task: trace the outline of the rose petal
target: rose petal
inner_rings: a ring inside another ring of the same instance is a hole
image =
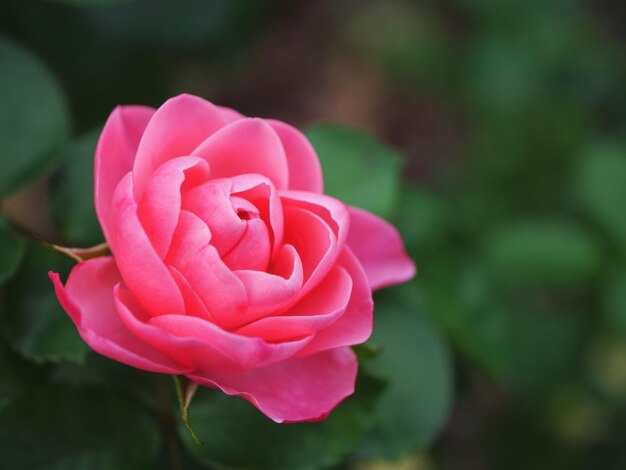
[[[310,211],[322,218],[331,228],[336,235],[339,246],[343,245],[349,232],[349,227],[350,219],[347,207],[342,203],[336,199],[326,195],[300,191],[285,190],[279,193],[284,206],[299,207]]]
[[[109,242],[109,230],[110,208],[111,202],[115,189],[123,177],[132,169],[140,139],[147,125],[155,110],[151,108],[142,106],[118,106],[111,114],[106,122],[98,142],[95,154],[94,174],[95,178],[95,202],[96,212],[106,239]]]
[[[326,222],[310,211],[296,207],[285,206],[284,211],[286,217],[285,242],[294,246],[302,261],[304,285],[302,295],[314,287],[326,274],[331,268],[340,252],[335,235]]]
[[[316,288],[287,311],[276,316],[270,316],[260,319],[242,327],[237,332],[244,335],[260,337],[270,341],[285,341],[312,335],[317,331],[329,326],[337,320],[344,312],[350,299],[352,287],[352,280],[343,267],[335,267]]]
[[[258,174],[245,174],[231,178],[232,183],[231,192],[233,196],[243,198],[252,203],[259,211],[260,216],[271,230],[272,242],[274,253],[277,253],[283,242],[283,232],[284,228],[282,204],[276,189],[270,180]]]
[[[266,271],[269,262],[271,249],[268,231],[264,221],[258,218],[247,220],[245,231],[237,245],[222,257],[224,263],[232,270],[243,270]]]
[[[216,322],[224,327],[243,315],[248,305],[248,300],[246,290],[240,279],[225,265],[214,246],[208,245],[198,251],[183,264],[177,268],[188,281],[192,288],[199,296]]]
[[[219,322],[226,328],[236,328],[269,314],[274,314],[295,300],[301,289],[302,283],[302,264],[297,252],[291,245],[284,245],[279,255],[271,266],[268,272],[245,270],[234,271],[234,273],[244,286],[247,294],[248,304],[246,311],[236,315],[221,315]]]
[[[133,168],[134,188],[136,199],[139,200],[151,175],[167,160],[177,157],[194,155],[193,150],[208,137],[224,126],[232,122],[233,117],[223,112],[213,104],[199,97],[186,94],[182,94],[166,101],[154,114],[147,126],[138,148]]]
[[[179,267],[183,265],[200,250],[208,245],[211,240],[211,232],[204,221],[194,214],[185,210],[181,210],[177,227],[176,228],[167,254],[165,258],[165,263],[172,266]]]
[[[354,387],[358,365],[354,353],[348,348],[339,348],[304,358],[285,361],[261,369],[257,369],[241,374],[187,374],[188,378],[202,385],[218,388],[228,395],[240,396],[251,403],[272,420],[278,423],[287,422],[313,422],[322,420],[342,401],[354,392]]]
[[[149,179],[142,197],[138,205],[138,216],[158,255],[163,258],[167,252],[177,225],[181,208],[181,188],[182,184],[194,186],[207,179],[209,175],[209,167],[205,160],[194,157],[179,157],[168,161],[161,166]]]
[[[180,290],[184,300],[185,306],[185,314],[200,317],[212,322],[216,321],[208,311],[202,300],[193,289],[185,277],[174,266],[167,266],[173,278],[176,282]]]
[[[247,224],[239,218],[232,204],[230,195],[232,187],[232,181],[223,179],[210,181],[187,191],[183,198],[182,206],[185,210],[193,213],[205,222],[211,233],[211,242],[221,256],[230,251],[239,241],[243,235]]]
[[[245,118],[246,117],[237,111],[229,107],[222,106],[216,105],[216,106],[220,111],[228,122],[233,122],[237,120]]]
[[[349,219],[347,208],[340,202],[328,196],[296,191],[280,191],[285,217],[285,242],[294,245],[302,259],[304,272],[305,283],[302,294],[303,295],[315,286],[326,274],[334,264],[340,252],[349,229]]]
[[[153,315],[184,312],[184,302],[179,289],[164,263],[158,256],[139,221],[133,191],[132,175],[128,173],[121,181],[114,195],[111,210],[112,217],[111,224],[111,248],[125,283],[142,306]]]
[[[373,303],[371,290],[368,285],[365,273],[354,255],[349,249],[345,246],[336,264],[343,267],[351,277],[353,285],[350,300],[346,309],[342,316],[330,326],[317,332],[312,341],[298,353],[296,357],[317,353],[324,350],[345,346],[349,346],[365,342],[371,334],[373,323]]]
[[[269,119],[265,121],[270,124],[281,140],[287,160],[289,171],[289,189],[307,191],[319,193],[323,193],[323,181],[321,165],[318,157],[313,147],[306,137],[297,129],[283,122]]]
[[[75,265],[64,288],[57,273],[49,273],[59,301],[76,326],[81,337],[93,349],[104,356],[140,369],[155,372],[173,374],[181,374],[190,370],[173,361],[152,348],[131,333],[120,320],[113,301],[113,287],[122,280],[112,257],[97,257]]]
[[[197,317],[182,315],[166,315],[150,318],[133,299],[128,290],[118,285],[114,290],[114,298],[121,319],[135,335],[164,354],[201,373],[216,372],[237,373],[287,359],[306,344],[311,338],[277,344],[268,343],[261,339],[247,337],[226,331],[213,323]]]
[[[208,138],[193,151],[193,155],[205,158],[210,163],[212,176],[216,178],[230,177],[250,173],[256,173],[268,177],[278,189],[287,189],[289,180],[289,176],[286,158],[281,142],[276,133],[264,120],[256,118],[248,118],[238,120],[216,132]]]
[[[405,252],[402,240],[396,228],[384,220],[362,209],[350,207],[350,228],[347,243],[365,270],[370,286],[373,290],[404,282],[414,277],[416,270],[415,265]]]

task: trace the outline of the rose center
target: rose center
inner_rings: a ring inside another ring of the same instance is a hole
[[[255,218],[259,218],[259,215],[243,209],[238,209],[237,212],[238,217],[242,220],[246,221]]]

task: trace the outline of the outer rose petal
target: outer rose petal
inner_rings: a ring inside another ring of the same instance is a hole
[[[111,247],[124,282],[136,297],[140,304],[154,315],[184,312],[184,301],[179,288],[165,265],[154,249],[138,218],[137,207],[133,194],[132,174],[128,173],[123,179],[118,186],[113,199],[111,223]]]
[[[105,237],[109,242],[109,231],[110,209],[111,202],[115,189],[122,178],[126,174],[132,169],[139,142],[148,123],[155,111],[153,108],[141,106],[119,106],[112,112],[107,121],[100,136],[96,150],[94,170],[95,178],[95,207]]]
[[[220,322],[225,328],[236,328],[267,315],[274,314],[295,300],[302,286],[302,264],[299,256],[292,245],[284,245],[269,272],[246,270],[235,271],[234,273],[243,284],[247,293],[248,305],[246,310],[243,314],[237,315],[223,316]]]
[[[218,107],[201,98],[187,94],[183,94],[168,100],[157,110],[147,126],[138,148],[136,157],[133,167],[134,190],[138,201],[149,178],[160,165],[171,158],[194,155],[192,150],[209,136],[230,122],[234,117],[221,111]]]
[[[317,332],[312,341],[305,346],[295,357],[300,357],[330,349],[364,343],[371,335],[373,323],[373,303],[371,290],[368,285],[365,274],[357,259],[348,247],[344,247],[336,265],[345,269],[352,279],[353,287],[348,305],[342,316],[327,328]]]
[[[323,181],[321,165],[318,157],[313,147],[306,137],[297,129],[283,122],[270,119],[265,120],[271,125],[280,138],[284,148],[289,170],[289,189],[307,191],[319,193],[323,193]]]
[[[345,205],[332,197],[320,194],[298,191],[280,191],[285,217],[285,242],[294,245],[302,258],[305,278],[305,283],[302,293],[303,295],[316,285],[335,263],[349,231],[349,214]]]
[[[402,240],[396,228],[384,220],[362,209],[349,206],[350,220],[350,229],[346,243],[358,258],[366,273],[369,284],[372,290],[404,282],[412,278],[416,272],[415,265],[405,252]]]
[[[188,378],[202,385],[218,388],[228,395],[235,395],[246,399],[272,420],[278,423],[287,422],[313,422],[322,420],[343,400],[354,392],[354,387],[358,365],[355,355],[350,348],[338,348],[304,358],[288,360],[263,368],[254,370],[241,374],[187,374]]]
[[[352,287],[352,280],[344,268],[335,267],[324,279],[319,285],[287,311],[275,316],[267,316],[242,327],[236,332],[249,336],[258,336],[270,341],[282,341],[311,335],[318,331],[331,325],[345,312],[351,295]]]
[[[229,122],[233,122],[237,120],[245,118],[245,116],[237,111],[229,107],[221,106],[216,106]]]
[[[289,173],[284,150],[278,136],[271,126],[261,119],[257,118],[248,118],[238,120],[216,132],[199,145],[191,154],[208,160],[213,178],[232,177],[249,173],[256,173],[269,178],[278,189],[287,189],[289,182]]]
[[[70,275],[64,288],[57,273],[49,273],[59,301],[77,327],[79,333],[83,340],[99,353],[110,358],[137,368],[153,372],[173,374],[181,374],[190,370],[158,352],[132,334],[124,325],[118,316],[113,300],[113,287],[122,280],[112,257],[98,257],[83,262],[75,266]]]
[[[260,338],[251,338],[227,331],[207,320],[189,315],[164,315],[151,318],[135,301],[128,291],[123,286],[119,285],[114,288],[114,299],[120,318],[132,333],[175,361],[197,371],[216,373],[241,373],[257,367],[264,367],[270,364],[288,359],[310,341],[310,338],[276,344],[267,342]]]
[[[138,214],[145,231],[152,243],[158,255],[163,258],[166,254],[172,241],[173,234],[177,226],[181,209],[181,187],[185,184],[194,185],[209,178],[209,166],[203,159],[192,157],[179,157],[166,162],[149,178],[142,198],[138,205]]]

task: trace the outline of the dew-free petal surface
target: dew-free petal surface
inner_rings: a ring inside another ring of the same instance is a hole
[[[267,316],[242,327],[237,332],[244,335],[261,337],[267,340],[274,341],[286,340],[308,336],[331,325],[344,313],[350,299],[352,287],[352,280],[343,268],[335,267],[316,288],[285,312],[275,316]]]
[[[113,198],[111,228],[111,249],[115,257],[118,268],[126,285],[144,308],[154,315],[184,312],[184,302],[179,289],[161,258],[159,257],[147,236],[138,218],[137,207],[133,194],[133,184],[130,172],[120,183]]]
[[[319,193],[323,193],[323,181],[321,164],[317,155],[312,145],[304,135],[299,130],[288,124],[276,120],[268,119],[265,121],[269,123],[278,135],[282,143],[285,153],[289,170],[289,189],[314,192]]]
[[[394,226],[382,219],[360,208],[350,207],[350,230],[348,235],[347,244],[356,256],[366,272],[369,284],[373,290],[401,283],[414,277],[416,270],[415,264],[407,255],[400,235]]]
[[[259,367],[288,358],[307,344],[310,338],[278,344],[269,343],[259,338],[251,338],[227,331],[207,320],[193,316],[177,315],[166,315],[150,318],[133,299],[128,290],[118,285],[114,290],[114,299],[121,319],[134,334],[159,351],[178,362],[201,373],[216,372],[236,373]]]
[[[360,344],[366,341],[371,334],[373,326],[373,303],[371,290],[368,285],[366,276],[355,255],[345,246],[338,260],[337,265],[343,267],[352,279],[353,286],[347,308],[341,317],[327,328],[317,332],[310,343],[297,354],[302,356],[337,347]]]
[[[196,185],[209,178],[209,167],[205,160],[195,157],[180,157],[168,161],[162,165],[157,170],[149,179],[141,199],[138,204],[138,212],[139,218],[158,255],[164,257],[168,250],[175,230],[177,226],[181,207],[181,187],[184,183],[188,185]]]
[[[188,259],[185,264],[177,266],[181,273],[188,281],[191,286],[201,299],[209,312],[217,323],[225,327],[232,324],[235,319],[242,317],[248,305],[247,293],[244,285],[238,277],[224,264],[215,247],[207,245]]]
[[[281,141],[272,127],[263,120],[258,118],[244,118],[236,121],[216,132],[208,138],[191,153],[206,159],[211,167],[212,176],[216,178],[229,177],[251,173],[259,174],[269,178],[278,189],[287,189],[289,182],[289,175],[286,157]]]
[[[109,241],[109,233],[110,207],[114,192],[121,179],[132,169],[139,143],[145,129],[155,110],[144,106],[118,106],[109,116],[101,134],[96,148],[94,169],[95,185],[95,202],[96,212],[106,240]]]
[[[232,115],[224,112],[211,103],[199,97],[186,94],[182,94],[166,101],[154,114],[150,120],[140,141],[133,167],[134,189],[136,197],[140,199],[149,178],[161,164],[170,159],[178,157],[196,155],[192,152],[201,142],[234,119]]]
[[[190,370],[155,350],[131,333],[120,319],[113,301],[113,288],[122,280],[112,257],[99,257],[82,262],[74,267],[64,288],[57,273],[49,273],[59,301],[74,323],[83,340],[94,350],[107,357],[140,369],[158,373],[180,374]]]
[[[284,361],[264,368],[257,369],[241,374],[187,374],[188,378],[202,385],[218,388],[228,395],[239,396],[247,400],[276,423],[289,422],[313,422],[322,420],[342,401],[353,393],[358,365],[355,355],[350,348],[339,348],[303,358]]]

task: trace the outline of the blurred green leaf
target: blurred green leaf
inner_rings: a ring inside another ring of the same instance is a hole
[[[83,363],[65,362],[53,365],[53,370],[50,375],[50,383],[75,386],[104,387],[121,391],[132,395],[139,399],[149,408],[157,409],[163,405],[160,401],[168,394],[170,384],[166,376],[159,374],[152,374],[113,360],[89,350]],[[156,389],[160,393],[155,393]]]
[[[419,451],[430,445],[445,423],[450,413],[453,396],[453,376],[451,358],[445,343],[437,331],[424,316],[408,307],[387,301],[376,301],[376,322],[372,340],[382,346],[382,353],[364,365],[367,371],[386,380],[389,384],[376,407],[374,416],[375,424],[359,452],[365,457],[381,457],[394,459],[414,451]]]
[[[61,234],[67,242],[84,246],[94,245],[104,240],[96,215],[94,205],[94,154],[100,131],[99,128],[71,142],[63,152],[64,156],[64,162],[58,173],[52,181],[50,207],[53,218]]]
[[[139,402],[124,395],[101,388],[56,386],[34,389],[14,401],[0,413],[0,467],[7,470],[40,469],[109,469],[113,470],[153,468],[159,438],[155,420]]]
[[[188,451],[202,462],[210,465],[240,468],[287,468],[310,469],[326,468],[337,464],[359,444],[370,424],[370,413],[383,387],[380,381],[360,374],[355,394],[338,406],[325,421],[315,423],[275,424],[244,400],[215,392],[208,394],[206,389],[200,390],[191,407],[195,430],[204,441],[204,446],[198,446],[182,423],[179,426],[179,433]]]
[[[23,240],[16,235],[7,219],[0,213],[0,285],[12,276],[18,267],[23,255],[25,244]]]
[[[489,117],[505,117],[509,118],[516,115],[540,96],[547,83],[544,76],[546,72],[544,63],[538,59],[535,50],[526,46],[526,42],[517,41],[506,35],[498,34],[482,36],[479,41],[475,41],[465,57],[467,64],[466,76],[463,83],[471,100],[479,111]]]
[[[501,315],[506,316],[510,327],[510,357],[507,367],[503,368],[499,378],[503,381],[517,394],[517,398],[528,400],[536,397],[541,401],[544,392],[567,378],[575,375],[580,357],[585,323],[583,318],[577,311],[567,311],[543,310],[518,304],[506,306],[507,311],[500,311]]]
[[[359,363],[371,360],[377,356],[381,353],[381,346],[371,342],[368,342],[360,344],[351,347],[357,356]]]
[[[564,284],[584,281],[596,274],[603,262],[602,248],[591,235],[578,225],[565,221],[546,219],[515,219],[492,230],[486,238],[484,245],[484,256],[495,274],[508,281],[519,282]]]
[[[399,153],[391,149],[364,132],[334,124],[321,124],[306,129],[305,133],[312,143],[321,160],[324,177],[325,192],[348,204],[363,208],[383,217],[391,217],[398,195],[402,159]]]
[[[16,396],[28,389],[38,385],[37,382],[45,376],[44,369],[26,361],[8,349],[8,345],[4,343],[4,338],[0,338],[0,410]]]
[[[49,169],[58,157],[58,151],[68,138],[70,130],[70,119],[62,91],[47,69],[34,57],[28,52],[7,40],[0,38],[0,124],[0,197],[13,192]]]
[[[497,287],[480,260],[470,259],[455,251],[434,259],[423,267],[416,281],[418,303],[423,310],[445,333],[462,353],[495,375],[500,374],[507,366],[510,356],[510,326],[507,316],[502,314],[502,310],[506,310],[506,303]]]
[[[611,273],[605,281],[602,291],[603,309],[604,316],[607,323],[611,329],[621,334],[626,336],[626,270],[622,270]]]
[[[613,142],[604,141],[596,143],[588,148],[578,163],[575,182],[575,189],[581,204],[622,247],[626,253],[626,146]]]
[[[441,243],[450,227],[450,210],[444,201],[432,194],[413,185],[403,185],[402,190],[402,196],[398,202],[394,224],[399,230],[406,245],[410,248],[422,248],[436,244]]]
[[[203,45],[217,45],[230,52],[249,36],[249,30],[254,29],[255,23],[262,19],[268,10],[267,5],[255,0],[240,0],[235,2],[227,0],[178,0],[174,9],[169,0],[151,0],[147,1],[127,0],[108,1],[109,6],[101,8],[91,8],[87,12],[90,27],[108,40],[124,46],[159,47],[161,51]],[[90,0],[92,3],[105,0]],[[123,51],[117,51],[117,55],[122,55]]]
[[[6,286],[2,322],[7,339],[14,349],[27,358],[39,362],[55,362],[65,360],[80,362],[84,360],[88,348],[78,334],[72,322],[59,304],[52,284],[48,277],[48,271],[60,272],[64,279],[74,263],[35,244],[28,246],[24,260],[17,274]]]
[[[624,372],[626,369],[626,341],[623,335],[616,335],[610,331],[605,334],[597,335],[591,342],[586,352],[585,364],[586,378],[593,383],[595,391],[600,393],[613,406],[623,407],[626,402],[626,375]]]

